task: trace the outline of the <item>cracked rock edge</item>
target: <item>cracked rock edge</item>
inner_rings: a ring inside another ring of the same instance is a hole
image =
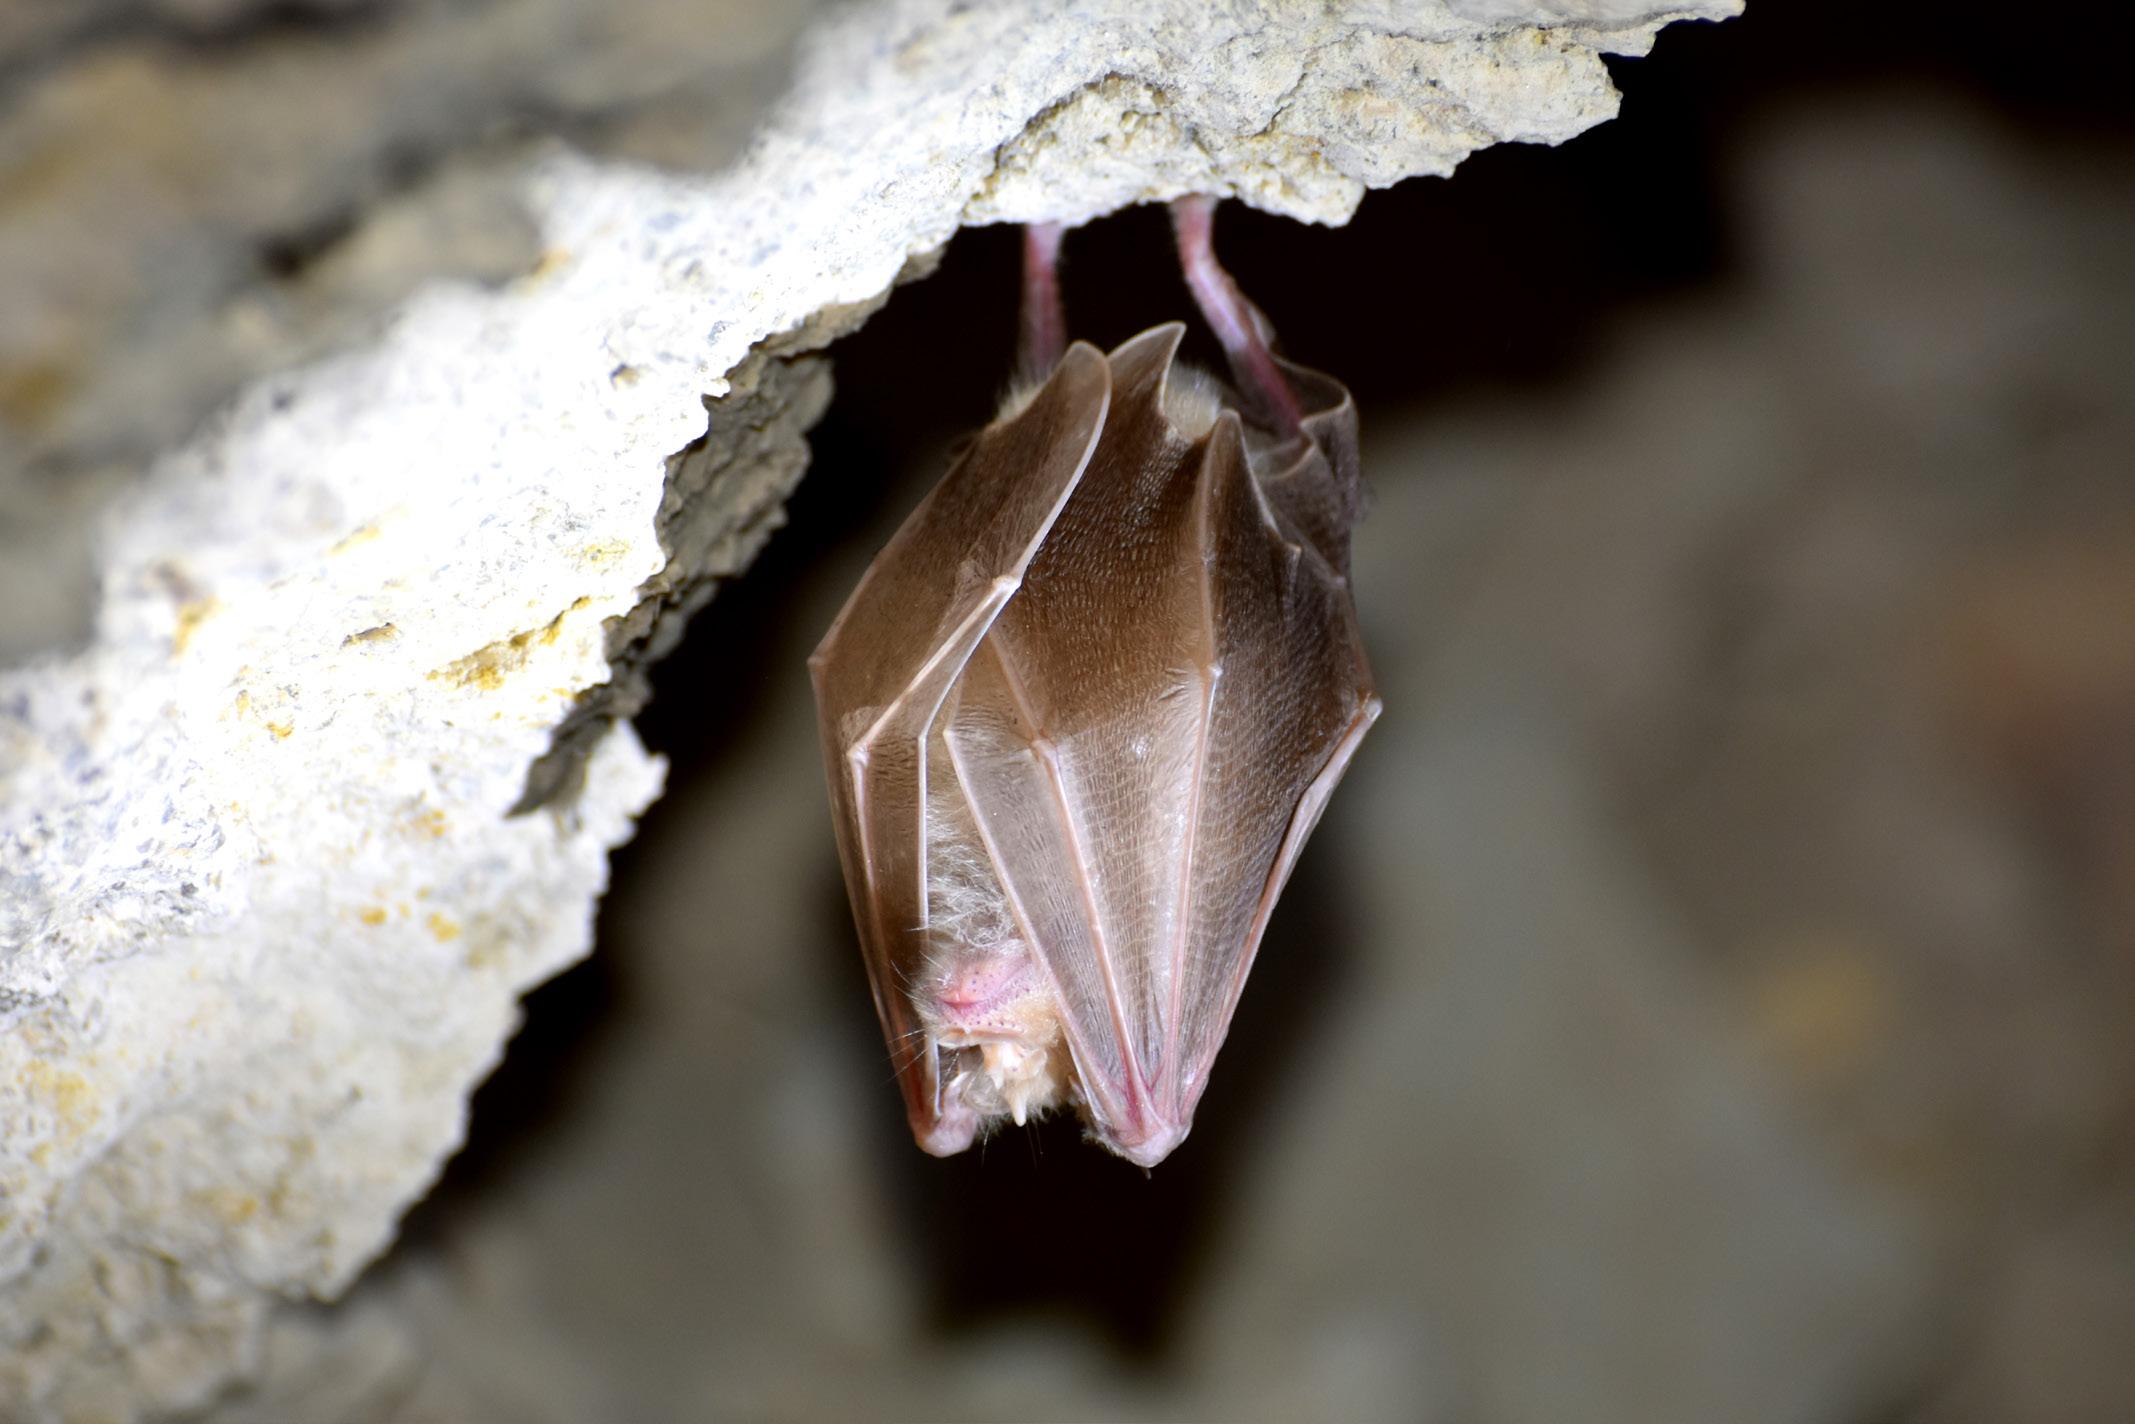
[[[809,464],[807,434],[827,408],[833,391],[829,361],[816,353],[855,329],[888,301],[894,286],[921,279],[938,265],[940,249],[911,260],[890,289],[869,301],[826,308],[795,329],[760,343],[727,377],[728,392],[705,400],[709,419],[705,433],[668,459],[664,492],[654,526],[667,563],[640,587],[641,602],[603,625],[610,678],[582,692],[556,728],[551,746],[529,767],[524,790],[510,815],[571,803],[583,788],[586,763],[606,733],[644,708],[651,696],[650,671],[680,642],[689,621],[729,579],[742,575],[785,520],[784,506]]]

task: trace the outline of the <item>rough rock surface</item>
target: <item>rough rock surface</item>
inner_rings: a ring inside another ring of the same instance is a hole
[[[608,852],[658,790],[661,771],[626,726],[636,666],[769,533],[827,386],[811,350],[838,334],[964,223],[1094,214],[1187,191],[1217,191],[1308,221],[1342,222],[1367,186],[1448,170],[1467,151],[1502,140],[1557,142],[1610,115],[1615,98],[1598,53],[1639,53],[1668,20],[1731,14],[1733,1],[1335,6],[1010,5],[970,11],[933,0],[852,10],[805,47],[793,90],[737,165],[709,180],[548,155],[527,180],[544,258],[500,290],[434,284],[406,302],[370,345],[261,382],[141,481],[105,524],[92,646],[0,680],[0,1401],[10,1418],[117,1418],[205,1401],[251,1365],[276,1301],[336,1296],[379,1251],[460,1137],[467,1093],[495,1062],[523,990],[585,952]]]
[[[720,0],[557,0],[27,0],[0,11],[0,663],[87,641],[93,598],[89,511],[128,488],[153,453],[175,445],[249,380],[368,335],[384,310],[429,279],[506,282],[537,262],[540,238],[516,197],[526,144],[558,137],[589,153],[709,170],[732,160],[786,73],[785,55],[817,5]]]

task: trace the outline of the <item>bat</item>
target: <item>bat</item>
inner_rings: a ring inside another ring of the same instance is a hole
[[[1349,588],[1350,530],[1361,509],[1355,406],[1341,383],[1273,356],[1270,327],[1213,257],[1211,199],[1187,198],[1172,209],[1187,284],[1229,357],[1231,384],[1175,361],[1184,324],[1158,325],[1107,353],[1066,339],[1055,271],[1060,228],[1027,230],[1022,346],[1026,380],[881,551],[810,659],[840,856],[874,997],[917,1144],[941,1157],[963,1151],[991,1127],[1071,1105],[1105,1148],[1149,1168],[1185,1139],[1279,893],[1359,742],[1380,711]]]

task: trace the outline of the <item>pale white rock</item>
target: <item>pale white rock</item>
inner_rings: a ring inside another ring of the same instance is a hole
[[[967,222],[1089,218],[1127,204],[1205,190],[1313,222],[1344,221],[1366,187],[1439,172],[1494,141],[1559,142],[1614,112],[1601,52],[1641,53],[1667,21],[1730,15],[1738,0],[1216,6],[1193,0],[962,7],[930,0],[848,10],[804,51],[792,92],[736,167],[707,179],[548,158],[528,181],[549,257],[502,291],[433,287],[406,305],[369,348],[264,382],[146,477],[106,530],[94,646],[0,679],[0,1414],[10,1418],[120,1418],[203,1402],[249,1367],[276,1302],[335,1296],[375,1257],[461,1137],[467,1095],[500,1054],[522,991],[585,953],[608,854],[659,789],[661,769],[629,731],[641,664],[770,531],[827,388],[812,356]]]

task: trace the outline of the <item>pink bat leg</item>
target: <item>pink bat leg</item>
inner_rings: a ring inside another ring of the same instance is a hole
[[[1058,256],[1065,229],[1060,223],[1029,224],[1025,229],[1023,287],[1020,329],[1019,366],[1024,379],[1038,381],[1048,375],[1064,353],[1067,345],[1064,313],[1058,278]]]
[[[1279,435],[1293,435],[1299,431],[1302,414],[1297,398],[1275,364],[1257,313],[1215,256],[1211,237],[1215,199],[1199,194],[1178,199],[1172,205],[1173,223],[1185,278],[1204,317],[1223,344],[1234,376],[1249,399],[1258,402],[1275,421]]]

